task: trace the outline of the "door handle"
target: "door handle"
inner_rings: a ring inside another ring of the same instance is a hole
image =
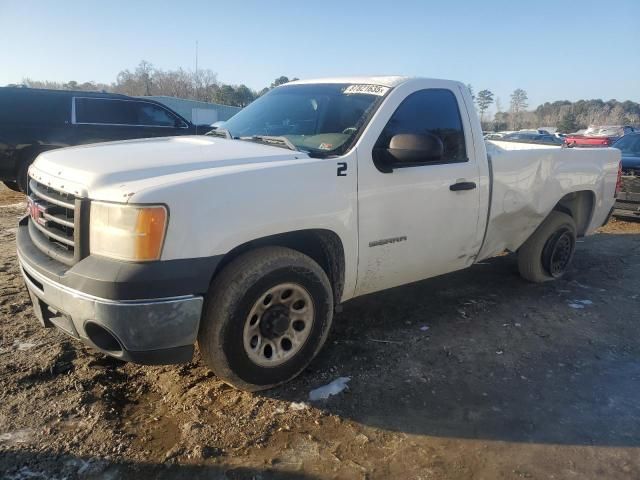
[[[476,188],[476,183],[474,182],[459,182],[454,184],[453,184],[449,187],[451,191],[457,191],[472,190]]]

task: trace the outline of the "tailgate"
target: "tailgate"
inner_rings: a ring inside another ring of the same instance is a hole
[[[631,216],[640,218],[640,176],[632,175],[626,175],[621,177],[622,183],[622,188],[616,200],[614,214],[620,216]]]

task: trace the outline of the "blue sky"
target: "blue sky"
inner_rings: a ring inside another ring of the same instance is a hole
[[[147,1],[58,1],[0,0],[0,16],[3,41],[0,50],[0,85],[18,82],[25,77],[40,80],[113,82],[120,69],[134,69],[142,58],[163,69],[193,69],[196,39],[199,43],[199,66],[217,72],[220,82],[243,83],[258,90],[282,74],[304,78],[356,74],[400,74],[454,79],[472,84],[476,92],[486,87],[494,92],[506,108],[510,93],[517,87],[528,91],[530,105],[560,99],[596,98],[640,101],[640,4],[637,0],[595,1],[540,0],[525,2],[488,0],[480,2],[457,0],[441,1],[305,1],[255,2],[238,0],[173,2]]]

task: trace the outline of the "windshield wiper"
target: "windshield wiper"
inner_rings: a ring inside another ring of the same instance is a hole
[[[216,136],[228,139],[233,139],[232,135],[231,134],[228,130],[224,128],[218,127],[206,133],[205,135]]]
[[[233,137],[228,129],[219,127],[210,131],[206,135],[216,136],[228,139],[237,139],[251,141],[288,149],[295,151],[300,151],[289,139],[283,136],[277,136],[257,135],[241,137]]]
[[[240,140],[245,140],[257,142],[278,147],[285,148],[295,151],[299,151],[299,149],[287,138],[283,136],[276,136],[256,135],[252,135],[254,136],[239,137]]]

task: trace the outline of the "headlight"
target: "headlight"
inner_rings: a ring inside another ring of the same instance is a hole
[[[90,250],[91,254],[101,255],[117,259],[133,261],[147,261],[156,260],[160,258],[165,235],[168,215],[166,207],[157,205],[149,206],[135,206],[97,202],[91,202],[90,219]]]

